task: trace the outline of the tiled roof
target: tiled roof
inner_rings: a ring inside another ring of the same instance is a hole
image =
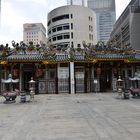
[[[76,54],[75,56],[74,54],[73,60],[85,60],[85,55],[81,54]]]
[[[117,55],[113,54],[115,55],[111,54],[106,54],[108,55],[96,55],[96,58],[109,59],[121,59],[128,58],[132,58],[132,56],[123,55],[119,55],[115,54]]]
[[[69,55],[67,54],[57,54],[55,58],[55,61],[65,61],[70,60]]]
[[[45,55],[42,53],[38,54],[40,53],[24,54],[25,53],[20,54],[12,53],[12,54],[6,57],[0,57],[0,60],[17,61],[25,61],[27,60],[32,61],[36,61],[47,60],[51,62],[55,62],[70,61],[86,61],[92,59],[117,59],[115,60],[120,59],[128,59],[132,61],[139,60],[140,60],[140,54],[134,55],[136,56],[127,55],[107,54],[102,55],[100,54],[101,55],[96,55],[90,58],[83,54],[76,54],[72,57],[68,56],[70,55],[66,53],[63,53],[59,54],[59,53],[55,55]]]
[[[135,59],[140,60],[140,54],[135,54]]]
[[[47,59],[42,55],[44,54],[13,54],[15,55],[11,55],[7,57],[7,60],[42,60]]]

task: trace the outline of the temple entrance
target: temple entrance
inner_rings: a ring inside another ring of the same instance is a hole
[[[85,81],[84,76],[84,66],[77,66],[75,69],[75,89],[76,93],[84,93],[85,91],[85,83],[84,79]]]
[[[108,63],[105,63],[101,64],[101,74],[99,79],[100,83],[100,92],[104,92],[109,91],[112,89],[112,68],[110,64]]]
[[[24,71],[23,74],[23,90],[28,91],[29,91],[29,83],[28,82],[30,81],[32,76],[33,76],[33,72],[31,71]]]
[[[31,79],[32,76],[35,81],[37,80],[36,77],[35,73],[36,69],[34,64],[33,63],[29,63],[27,64],[23,64],[22,67],[22,89],[20,90],[23,90],[27,92],[29,92],[29,82]],[[36,89],[37,91],[37,88]]]

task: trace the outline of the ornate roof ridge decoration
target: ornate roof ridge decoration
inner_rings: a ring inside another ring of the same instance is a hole
[[[15,41],[12,41],[12,45],[15,51],[15,54],[39,54],[44,53],[44,48],[45,50],[44,46],[45,48],[45,44],[40,44],[42,45],[36,44],[38,45],[33,45],[33,42],[29,42],[29,45],[25,44],[22,40],[20,43],[16,43]]]
[[[50,42],[47,42],[47,44],[43,44],[39,45],[40,44],[34,45],[33,46],[33,42],[30,42],[29,45],[27,45],[22,41],[19,43],[14,42],[16,41],[12,41],[12,43],[13,49],[10,49],[7,45],[5,46],[0,46],[1,57],[0,59],[3,60],[19,60],[17,61],[24,60],[42,60],[59,62],[66,61],[91,61],[94,59],[106,59],[104,60],[111,59],[126,59],[133,60],[138,59],[135,57],[137,53],[140,53],[140,50],[134,50],[130,47],[125,47],[121,48],[109,45],[103,45],[105,44],[101,41],[99,41],[96,45],[88,44],[87,45],[85,41],[83,41],[83,46],[79,45],[75,48],[72,46],[67,48],[60,46],[59,46],[55,48],[53,46]],[[6,53],[3,58],[3,52],[7,52]]]
[[[8,44],[5,45],[5,47],[2,43],[0,46],[0,59],[2,59],[10,55],[12,51]]]
[[[129,57],[132,56],[130,57],[134,56],[134,49],[133,51],[132,47],[127,46],[123,47],[118,47],[109,45],[105,45],[103,41],[97,41],[99,42],[95,45],[87,44],[84,42],[83,41],[83,45],[86,51],[87,56],[91,57],[90,56],[105,55],[114,55],[129,56]]]

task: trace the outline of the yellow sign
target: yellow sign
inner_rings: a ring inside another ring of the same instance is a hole
[[[50,62],[46,61],[43,61],[43,64],[48,64]]]
[[[4,65],[8,63],[7,61],[0,61],[0,64]]]

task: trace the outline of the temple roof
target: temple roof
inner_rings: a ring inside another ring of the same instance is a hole
[[[56,62],[67,62],[74,61],[78,62],[82,61],[86,62],[93,62],[93,60],[105,60],[109,61],[116,60],[114,61],[124,60],[125,62],[136,61],[140,61],[140,52],[133,51],[131,48],[123,48],[125,49],[119,48],[115,48],[117,47],[112,48],[109,46],[103,46],[103,44],[96,45],[94,46],[83,44],[83,48],[79,47],[78,48],[74,48],[72,47],[68,49],[62,48],[53,48],[53,46],[48,46],[42,45],[44,46],[38,46],[40,45],[35,46],[32,44],[31,44],[28,46],[21,42],[20,45],[13,42],[13,47],[15,48],[9,49],[8,46],[1,46],[0,49],[0,61],[4,61],[11,62],[15,61],[18,62],[27,62],[32,61],[36,62],[37,61]]]

